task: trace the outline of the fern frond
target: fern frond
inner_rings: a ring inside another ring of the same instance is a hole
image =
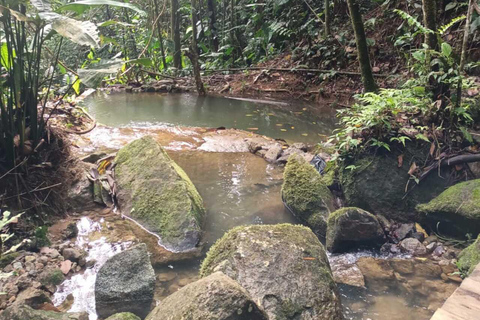
[[[435,33],[434,32],[434,31],[430,29],[425,27],[415,18],[409,14],[404,11],[397,9],[395,9],[394,12],[396,13],[404,19],[410,26],[414,26],[415,27],[423,34]]]
[[[442,35],[450,28],[455,24],[458,22],[463,20],[467,18],[465,17],[467,16],[463,15],[452,19],[449,23],[444,25],[440,27],[437,31],[440,35]]]

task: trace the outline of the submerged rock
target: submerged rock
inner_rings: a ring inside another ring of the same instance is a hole
[[[329,188],[322,182],[322,177],[315,168],[299,156],[292,156],[287,163],[284,173],[284,182],[282,186],[282,196],[285,204],[289,209],[297,218],[308,226],[319,236],[325,237],[327,226],[327,219],[329,215],[334,209],[334,200]]]
[[[235,281],[220,272],[216,272],[204,278],[189,284],[166,298],[147,316],[146,320],[181,320],[185,319],[194,320],[212,319],[221,320],[267,320],[268,318],[264,312],[257,306],[247,291],[243,288]]]
[[[114,314],[122,312],[131,312],[143,319],[148,314],[153,298],[155,283],[155,274],[150,262],[145,244],[139,244],[129,249],[119,253],[107,260],[98,272],[95,284],[95,298],[96,310],[99,317],[106,318]]]
[[[421,256],[426,254],[427,250],[425,246],[418,240],[414,238],[408,238],[403,240],[400,244],[401,249],[405,252],[411,254],[415,256]]]
[[[193,249],[199,243],[205,211],[202,200],[195,187],[186,174],[167,154],[159,144],[151,137],[147,136],[132,142],[120,150],[115,159],[115,177],[117,185],[117,198],[123,214],[130,216],[151,232],[158,234],[161,238],[162,244],[173,251],[184,251]]]
[[[24,305],[16,305],[6,309],[0,316],[0,320],[88,320],[88,315],[86,312],[78,313],[63,313],[51,311],[35,310],[28,306]]]
[[[345,252],[353,248],[364,246],[373,246],[380,247],[385,241],[385,236],[382,228],[377,218],[367,211],[358,208],[350,207],[337,210],[329,215],[328,220],[326,242],[327,250],[333,253]]]
[[[236,281],[247,290],[254,300],[258,302],[268,315],[270,319],[305,319],[330,320],[343,319],[339,296],[332,275],[327,257],[323,246],[311,230],[305,227],[286,224],[278,225],[259,225],[234,228],[228,232],[211,248],[202,264],[200,273],[203,278],[217,271],[221,271]]]
[[[475,236],[480,233],[480,179],[460,183],[453,186],[444,191],[437,197],[426,204],[417,205],[417,210],[422,213],[425,220],[429,226],[438,232],[445,234],[451,234],[459,236],[464,236],[469,233]]]
[[[401,150],[393,150],[384,154],[379,153],[374,156],[368,156],[356,160],[352,163],[348,162],[339,168],[339,178],[347,205],[361,208],[375,214],[381,214],[388,218],[396,221],[409,222],[417,220],[415,209],[417,204],[429,201],[442,192],[448,185],[448,174],[446,170],[441,172],[442,178],[435,174],[430,174],[405,197],[405,188],[408,183],[412,186],[408,172],[412,163],[416,162],[419,167],[429,155],[430,144],[426,144],[417,146],[412,144]],[[345,169],[352,165],[356,166],[355,170]],[[400,167],[398,157],[403,159]]]
[[[480,235],[475,242],[466,248],[460,253],[457,265],[460,271],[464,274],[470,274],[475,269],[476,265],[480,263]]]

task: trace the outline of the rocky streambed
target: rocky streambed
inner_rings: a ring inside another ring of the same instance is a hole
[[[116,184],[109,185],[108,176],[102,180],[120,194],[118,208],[106,208],[91,204],[93,196],[89,181],[83,178],[75,182],[71,192],[72,210],[70,217],[50,227],[51,245],[43,247],[39,252],[21,252],[5,262],[4,272],[13,272],[0,280],[5,295],[1,296],[0,309],[9,309],[0,315],[0,319],[47,319],[64,316],[61,311],[78,320],[104,318],[120,320],[137,318],[121,312],[129,311],[149,320],[165,319],[161,315],[171,314],[170,319],[179,319],[188,314],[200,319],[211,319],[214,312],[221,319],[383,319],[428,319],[461,282],[456,266],[460,251],[413,223],[399,222],[379,214],[352,207],[335,210],[344,205],[337,196],[336,180],[326,167],[323,175],[310,162],[319,150],[307,145],[290,143],[239,130],[232,130],[160,126],[152,128],[112,128],[100,126],[87,135],[74,138],[74,146],[86,169],[106,173],[111,170]],[[135,139],[139,139],[112,159],[107,156]],[[119,167],[107,166],[100,170],[105,156]],[[168,187],[181,190],[162,198]],[[475,247],[468,261],[475,261]],[[302,223],[310,228],[293,226]],[[327,159],[328,155],[320,153],[320,157]]]

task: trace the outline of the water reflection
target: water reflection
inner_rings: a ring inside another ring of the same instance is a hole
[[[218,97],[199,97],[195,95],[181,94],[164,94],[146,93],[140,94],[118,93],[107,94],[103,91],[85,100],[86,105],[99,123],[114,127],[125,126],[149,126],[162,124],[169,125],[207,127],[220,127],[235,128],[252,131],[275,138],[281,138],[286,140],[316,143],[320,139],[319,135],[330,135],[335,125],[335,110],[328,108],[322,109],[321,116],[312,116],[311,107],[296,106],[297,111],[290,111],[282,110],[275,106],[255,102],[230,99]]]

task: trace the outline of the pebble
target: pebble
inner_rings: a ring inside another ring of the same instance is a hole
[[[32,255],[27,256],[25,257],[25,261],[26,263],[33,262],[36,260],[36,257]]]
[[[15,270],[19,270],[23,268],[23,267],[21,262],[17,262],[13,263],[13,269]]]

